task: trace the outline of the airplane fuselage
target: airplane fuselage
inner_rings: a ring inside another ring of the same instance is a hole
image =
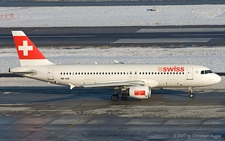
[[[21,67],[17,67],[20,68],[20,71],[24,72],[24,70],[33,70],[34,73],[23,75],[25,76],[48,82],[69,86],[71,84],[77,87],[88,85],[93,85],[101,83],[118,82],[139,80],[145,82],[145,85],[152,87],[150,88],[159,87],[198,87],[211,85],[217,83],[220,78],[217,74],[211,73],[206,74],[202,74],[202,71],[210,70],[203,66],[193,65],[173,64],[167,65],[169,64],[160,64],[152,65],[148,64],[142,65],[133,65],[135,64],[127,65],[117,64],[115,65],[57,65],[43,66]],[[20,72],[15,68],[10,71]]]

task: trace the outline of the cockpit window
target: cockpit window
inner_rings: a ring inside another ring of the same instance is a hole
[[[203,74],[214,73],[210,70],[203,70],[202,69],[201,74]]]

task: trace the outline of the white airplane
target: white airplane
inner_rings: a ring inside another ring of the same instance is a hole
[[[9,69],[10,72],[26,77],[43,81],[56,84],[69,86],[71,90],[75,87],[114,87],[115,91],[111,98],[114,102],[119,99],[119,93],[123,97],[130,97],[140,99],[147,99],[151,97],[151,88],[178,87],[184,87],[189,88],[190,98],[194,98],[193,87],[197,87],[208,86],[216,84],[221,81],[221,77],[214,73],[208,68],[203,66],[186,64],[145,64],[141,65],[127,64],[99,65],[57,65],[49,61],[45,57],[25,34],[23,31],[12,31],[12,33],[17,51],[21,66],[22,67],[18,67]]]

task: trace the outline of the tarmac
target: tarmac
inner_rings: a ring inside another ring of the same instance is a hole
[[[27,141],[28,140],[52,140],[56,141],[93,140],[110,141],[117,140],[144,141],[155,140],[159,141],[164,140],[182,141],[197,140],[215,140],[220,141],[225,140],[225,90],[216,88],[195,88],[195,99],[189,99],[188,89],[176,89],[152,90],[152,94],[151,98],[146,100],[126,99],[121,99],[118,101],[111,101],[110,98],[113,93],[112,89],[101,88],[89,89],[83,89],[79,88],[71,90],[67,87],[51,85],[47,85],[46,83],[37,81],[28,81],[31,86],[22,86],[23,78],[17,78],[18,80],[7,78],[11,81],[12,86],[0,86],[0,134],[1,140]],[[19,86],[13,86],[16,82]]]
[[[6,47],[14,47],[14,44],[12,36],[11,31],[16,30],[20,30],[24,31],[29,38],[39,47],[44,47],[49,48],[63,46],[70,48],[97,47],[101,46],[120,47],[131,46],[135,47],[139,46],[146,47],[163,47],[167,48],[182,47],[194,47],[199,46],[206,47],[225,46],[225,25],[212,25],[210,26],[165,26],[157,27],[151,26],[117,27],[59,27],[55,28],[43,27],[19,28],[0,28],[0,44],[1,48]]]

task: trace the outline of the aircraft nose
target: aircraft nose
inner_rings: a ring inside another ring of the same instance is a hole
[[[219,83],[221,81],[221,77],[218,75],[217,74],[214,78],[215,83]]]

